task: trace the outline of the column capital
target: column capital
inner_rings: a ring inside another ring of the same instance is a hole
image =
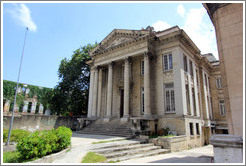
[[[112,68],[115,64],[115,62],[111,62],[113,61],[107,63],[107,64],[109,68]]]

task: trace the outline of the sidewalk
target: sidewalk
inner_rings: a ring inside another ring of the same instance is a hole
[[[106,136],[98,135],[80,134],[75,133],[73,132],[71,140],[72,147],[70,151],[66,152],[66,153],[55,160],[54,159],[53,163],[81,163],[82,159],[86,154],[89,150],[92,145],[93,145],[92,142],[104,141],[109,140],[122,139],[123,137]]]
[[[211,157],[213,157],[213,147],[212,145],[208,145],[208,146],[201,147],[183,151],[170,153],[161,155],[147,157],[143,158],[135,159],[119,162],[120,163],[124,164],[125,163],[166,163],[211,163]]]

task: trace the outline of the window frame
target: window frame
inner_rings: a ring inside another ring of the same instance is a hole
[[[168,71],[172,71],[173,69],[173,58],[172,53],[165,53],[167,54],[163,54],[162,59],[163,70],[164,72]]]
[[[219,100],[219,107],[220,115],[222,116],[226,116],[225,100],[224,102],[224,100]],[[222,102],[223,101],[223,104]],[[222,111],[222,109],[223,109],[223,110]]]
[[[140,93],[141,97],[141,106],[140,111],[141,109],[141,114],[144,114],[144,87],[141,87]]]
[[[141,60],[140,69],[140,75],[143,76],[144,76],[144,60]]]
[[[216,80],[216,85],[217,89],[222,89],[222,81],[221,77],[217,77]]]
[[[165,113],[174,113],[176,112],[175,103],[175,94],[174,87],[174,83],[166,83],[168,84],[164,84],[164,99],[165,109],[164,107]],[[169,95],[168,100],[167,97],[167,92]],[[171,85],[171,87],[167,87],[167,85]]]

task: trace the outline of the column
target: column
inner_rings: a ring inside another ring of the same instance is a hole
[[[93,95],[92,111],[92,117],[96,117],[97,105],[97,101],[98,87],[98,68],[96,67],[94,67],[94,73],[95,71],[94,80]]]
[[[98,96],[97,111],[97,117],[100,117],[101,109],[101,104],[102,90],[102,68],[99,68],[99,73],[98,80],[99,78],[98,87]]]
[[[28,108],[28,104],[29,102],[28,101],[24,101],[24,105],[22,113],[27,113]]]
[[[88,108],[87,117],[91,117],[92,113],[92,105],[93,95],[93,91],[94,77],[94,71],[92,67],[91,66],[90,75],[90,82],[89,95]]]
[[[149,74],[150,68],[150,64],[149,64],[150,62],[148,53],[144,53],[144,117],[150,117],[151,115],[150,98],[150,72]]]
[[[113,81],[113,68],[112,63],[113,62],[109,63],[108,68],[108,85],[107,100],[107,111],[106,115],[107,117],[111,117],[112,105],[112,97]]]
[[[125,61],[124,70],[124,116],[122,117],[127,118],[129,117],[129,113],[130,95],[129,96],[130,92],[130,67],[129,58],[127,58],[123,61]]]
[[[31,113],[35,114],[36,106],[36,102],[34,101],[32,102]]]
[[[39,112],[38,113],[42,115],[43,113],[44,115],[44,108],[43,104],[40,104],[39,107]]]

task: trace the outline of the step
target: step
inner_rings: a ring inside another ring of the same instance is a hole
[[[155,145],[153,143],[149,143],[147,144],[135,144],[127,146],[115,147],[105,148],[97,150],[93,150],[93,152],[98,153],[104,154],[109,153],[120,151],[132,149],[137,149],[147,147]]]
[[[141,153],[143,153],[159,149],[161,149],[161,147],[157,146],[149,146],[151,147],[146,147],[139,149],[134,150],[130,149],[131,150],[126,150],[118,152],[108,153],[109,154],[104,154],[102,155],[108,159],[111,158],[119,157],[127,155],[131,155]]]
[[[118,157],[107,159],[107,161],[121,161],[133,159],[138,158],[152,156],[162,154],[170,153],[170,149],[156,149],[158,150],[154,150],[150,152],[145,153],[141,153],[133,155],[121,156],[123,157]]]
[[[133,135],[130,133],[109,133],[95,132],[91,133],[93,132],[79,132],[79,134],[84,134],[99,135],[104,135],[113,136],[128,137]]]
[[[141,142],[133,140],[125,140],[123,141],[108,142],[106,143],[93,144],[93,146],[91,146],[91,150],[96,150],[108,148],[115,147],[119,147],[133,145],[140,144]]]

